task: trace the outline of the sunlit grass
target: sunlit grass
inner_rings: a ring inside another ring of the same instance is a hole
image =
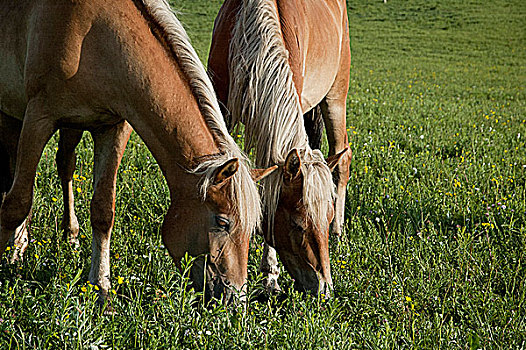
[[[76,251],[61,240],[60,224],[63,202],[54,162],[57,137],[47,146],[38,171],[32,227],[32,240],[24,263],[0,268],[0,348],[15,348],[295,348],[524,348],[526,344],[526,256],[526,95],[526,10],[521,1],[483,3],[415,0],[410,2],[348,1],[353,53],[352,79],[348,103],[348,129],[353,155],[346,210],[347,226],[341,243],[331,242],[331,263],[336,297],[329,300],[293,293],[289,274],[282,272],[281,284],[289,296],[263,302],[256,299],[261,277],[257,271],[262,252],[261,237],[252,241],[249,265],[250,300],[247,309],[226,310],[221,306],[205,308],[200,295],[184,290],[187,282],[174,266],[161,241],[159,230],[169,201],[166,184],[154,159],[135,133],[130,140],[118,176],[116,219],[112,237],[112,276],[115,316],[101,316],[95,301],[95,287],[87,283],[91,251],[91,231],[89,223],[93,144],[87,133],[81,143],[74,182],[81,246]],[[179,1],[175,4],[203,61],[206,61],[213,20],[221,1]]]

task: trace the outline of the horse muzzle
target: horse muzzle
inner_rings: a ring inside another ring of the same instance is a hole
[[[311,293],[314,295],[320,294],[319,295],[325,298],[330,298],[332,294],[333,289],[331,276],[323,276],[323,274],[313,269],[308,269],[310,270],[303,271],[294,276],[295,280],[294,284],[294,288],[298,291]]]
[[[205,301],[208,303],[214,299],[222,301],[225,305],[239,302],[243,303],[246,302],[246,289],[245,285],[237,286],[228,279],[226,275],[221,273],[219,268],[213,263],[209,261],[206,261],[205,257],[200,257],[194,261],[191,271],[192,286],[196,291],[204,293]]]

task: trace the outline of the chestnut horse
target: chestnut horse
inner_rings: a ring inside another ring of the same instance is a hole
[[[208,68],[219,98],[230,111],[232,124],[245,123],[246,150],[255,147],[257,166],[276,164],[282,165],[281,170],[270,176],[263,184],[264,215],[267,222],[264,235],[266,242],[277,250],[286,268],[295,280],[297,288],[326,294],[332,285],[328,248],[328,229],[334,215],[333,233],[340,235],[344,221],[345,195],[351,157],[346,130],[346,105],[350,68],[350,50],[346,4],[344,0],[226,0],[215,22]],[[261,269],[266,275],[266,289],[279,290],[277,279],[279,271],[275,251],[266,245]],[[319,151],[324,123],[329,144],[329,158],[325,161]],[[334,180],[330,175],[334,169]]]
[[[111,287],[109,253],[111,232],[114,220],[116,173],[133,125],[156,159],[166,179],[170,191],[171,203],[162,226],[162,240],[176,263],[187,253],[195,256],[204,255],[194,264],[191,274],[196,289],[207,289],[207,295],[218,296],[223,291],[227,294],[244,288],[247,275],[248,246],[250,235],[258,226],[261,214],[259,196],[244,155],[229,135],[210,81],[182,26],[164,0],[19,0],[0,2],[0,137],[4,188],[11,188],[3,199],[0,214],[0,258],[10,238],[27,216],[31,208],[35,173],[43,148],[57,129],[63,129],[57,163],[67,197],[71,194],[70,182],[74,165],[74,149],[80,138],[82,129],[90,131],[94,140],[94,192],[91,204],[91,222],[93,230],[93,250],[89,280],[100,287],[102,297],[107,297]],[[75,232],[75,220],[65,217],[65,225]],[[270,169],[257,172],[256,179],[270,173]],[[67,204],[72,203],[72,198],[66,198]]]

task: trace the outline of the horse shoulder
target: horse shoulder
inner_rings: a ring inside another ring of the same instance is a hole
[[[89,31],[98,7],[100,11],[99,1],[61,0],[48,0],[37,4],[30,15],[28,29],[27,56],[25,70],[26,92],[29,97],[33,96],[48,82],[53,79],[66,80],[74,76],[78,70],[83,40]]]
[[[306,45],[308,37],[306,22],[306,8],[304,2],[294,1],[277,1],[277,7],[279,15],[282,34],[284,43],[289,55],[289,64],[293,72],[293,79],[299,97],[301,96],[304,79],[304,70],[306,50]]]

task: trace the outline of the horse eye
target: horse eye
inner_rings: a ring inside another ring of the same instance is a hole
[[[297,220],[291,219],[290,222],[292,229],[298,231],[302,232],[304,230],[303,226],[296,221]]]
[[[217,215],[216,214],[215,218],[217,226],[226,231],[229,231],[230,229],[230,222],[227,218]]]

